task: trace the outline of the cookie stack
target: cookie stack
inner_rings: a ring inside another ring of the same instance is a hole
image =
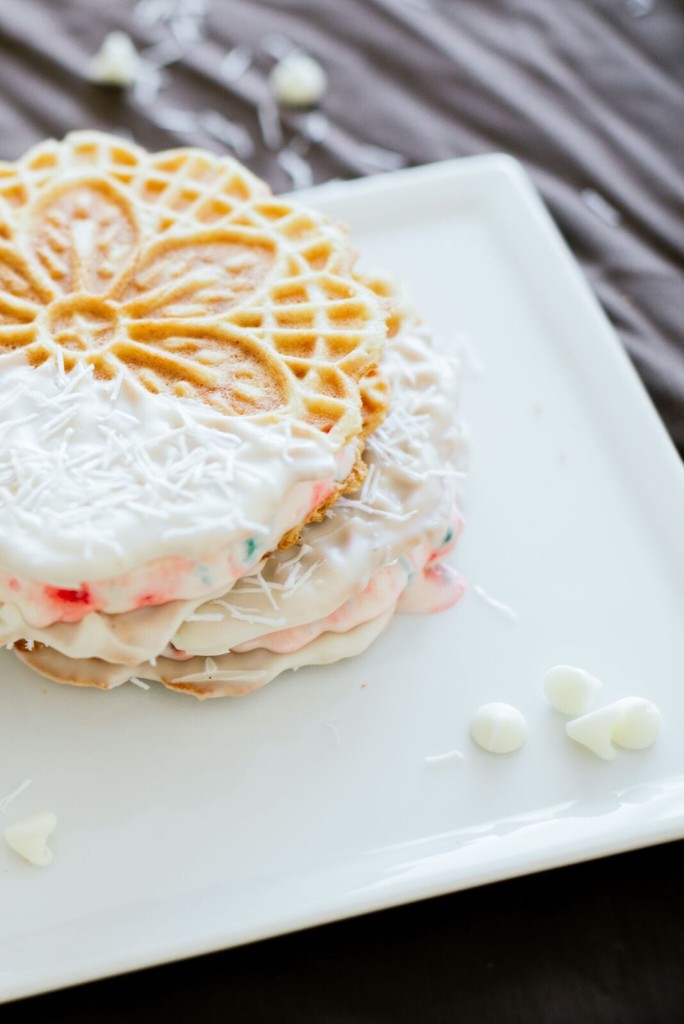
[[[249,692],[288,668],[337,660],[366,648],[398,608],[446,606],[462,588],[439,561],[454,542],[460,521],[456,498],[463,444],[456,419],[456,373],[447,358],[435,354],[425,330],[397,305],[386,285],[360,278],[346,233],[323,216],[277,197],[236,161],[187,148],[154,155],[116,137],[85,131],[39,146],[17,162],[0,166],[0,640],[42,674],[63,682],[110,688],[132,678],[157,679],[167,686],[202,697]]]

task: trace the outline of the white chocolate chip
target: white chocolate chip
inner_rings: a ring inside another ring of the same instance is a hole
[[[597,693],[602,686],[601,682],[583,669],[567,665],[556,665],[547,672],[543,686],[544,694],[551,705],[561,713],[574,716],[581,715],[588,711],[595,699]]]
[[[613,731],[620,717],[621,712],[616,705],[609,705],[605,707],[581,716],[571,721],[566,724],[566,732],[569,737],[589,749],[599,757],[611,762],[616,756],[616,750],[612,741]]]
[[[471,720],[470,729],[471,736],[480,747],[491,753],[501,754],[513,752],[521,747],[527,736],[527,723],[521,712],[510,704],[496,702],[481,706],[475,712]]]
[[[52,860],[53,854],[46,842],[57,826],[57,816],[51,812],[44,812],[39,814],[23,819],[5,828],[4,833],[5,840],[12,849],[30,863],[37,866],[47,866]]]
[[[633,750],[641,750],[651,746],[660,731],[661,717],[659,709],[651,702],[643,698],[625,698],[618,702],[622,707],[622,714],[613,731],[613,741],[621,747]]]
[[[126,33],[119,31],[113,31],[106,36],[99,51],[91,60],[88,73],[90,80],[96,83],[124,88],[133,84],[136,80],[139,67],[139,60],[137,51],[131,39]]]
[[[283,57],[273,69],[269,78],[271,92],[278,103],[290,107],[307,107],[315,105],[322,99],[327,87],[327,76],[320,64],[310,56],[301,52],[294,52]]]
[[[587,747],[604,760],[613,760],[617,753],[614,743],[624,748],[636,750],[645,749],[653,743],[660,729],[661,716],[657,707],[648,700],[633,697],[621,699],[594,712],[587,714],[567,723],[566,728],[567,735],[577,742]]]

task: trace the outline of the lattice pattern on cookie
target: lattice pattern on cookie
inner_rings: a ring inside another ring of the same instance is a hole
[[[393,338],[400,332],[420,323],[418,316],[402,297],[395,281],[384,273],[364,271],[356,275],[362,283],[380,297],[386,300],[388,312],[386,321],[388,341]],[[389,410],[391,399],[391,389],[380,365],[373,368],[360,381],[362,402],[363,436],[368,437],[383,421]]]
[[[317,214],[271,196],[267,186],[234,160],[187,148],[152,155],[121,139],[95,132],[80,132],[36,147],[15,164],[0,164],[0,359],[20,350],[34,366],[54,358],[68,372],[78,363],[91,363],[97,376],[112,379],[129,372],[150,391],[197,399],[236,415],[279,409],[346,440],[360,430],[359,379],[377,363],[386,331],[387,301],[353,275],[355,255],[343,230]]]

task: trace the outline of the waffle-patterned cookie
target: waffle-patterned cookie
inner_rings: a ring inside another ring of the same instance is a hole
[[[361,431],[361,405],[358,382],[377,362],[386,332],[387,301],[353,275],[354,253],[344,232],[321,216],[271,196],[269,188],[234,160],[187,148],[152,155],[130,142],[96,132],[80,132],[37,146],[15,163],[0,163],[0,365],[20,350],[34,367],[53,360],[67,373],[79,364],[91,365],[97,378],[110,380],[129,373],[150,392],[198,400],[233,416],[277,411],[321,429],[342,445]]]

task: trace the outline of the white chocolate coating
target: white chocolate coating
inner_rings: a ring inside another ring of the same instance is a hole
[[[546,674],[543,686],[544,694],[551,705],[563,714],[575,716],[586,713],[595,701],[596,695],[602,685],[600,681],[581,668],[561,664],[553,667]]]
[[[351,471],[356,455],[352,444],[338,451],[322,432],[271,414],[229,418],[195,401],[176,401],[150,393],[128,376],[120,382],[97,381],[81,369],[61,377],[47,364],[33,369],[18,356],[14,366],[4,366],[0,413],[0,505],[0,600],[15,606],[29,625],[44,627],[56,621],[77,621],[89,612],[119,613],[148,604],[203,597],[227,589],[236,579],[252,570],[287,530],[298,524]],[[61,590],[74,590],[74,596],[61,597]]]
[[[438,560],[454,546],[461,525],[456,495],[466,446],[456,417],[458,380],[453,363],[433,351],[426,331],[414,328],[391,342],[383,366],[392,387],[393,401],[387,420],[369,439],[366,457],[370,469],[363,487],[355,496],[338,500],[323,522],[306,527],[300,548],[276,553],[260,564],[258,573],[244,578],[228,592],[221,591],[210,601],[178,602],[119,615],[91,614],[79,623],[54,625],[45,630],[29,629],[5,608],[0,613],[0,643],[22,638],[48,644],[52,651],[26,652],[25,659],[51,674],[68,677],[69,659],[81,678],[95,677],[102,685],[115,686],[133,677],[196,682],[215,694],[254,688],[291,666],[340,659],[365,648],[390,619],[395,610],[430,611],[452,605],[463,592],[463,581]],[[215,660],[222,674],[220,678],[205,664]]]
[[[509,703],[493,702],[479,707],[471,717],[470,732],[473,739],[480,747],[490,753],[503,754],[514,752],[522,746],[527,736],[527,723],[521,712]]]

